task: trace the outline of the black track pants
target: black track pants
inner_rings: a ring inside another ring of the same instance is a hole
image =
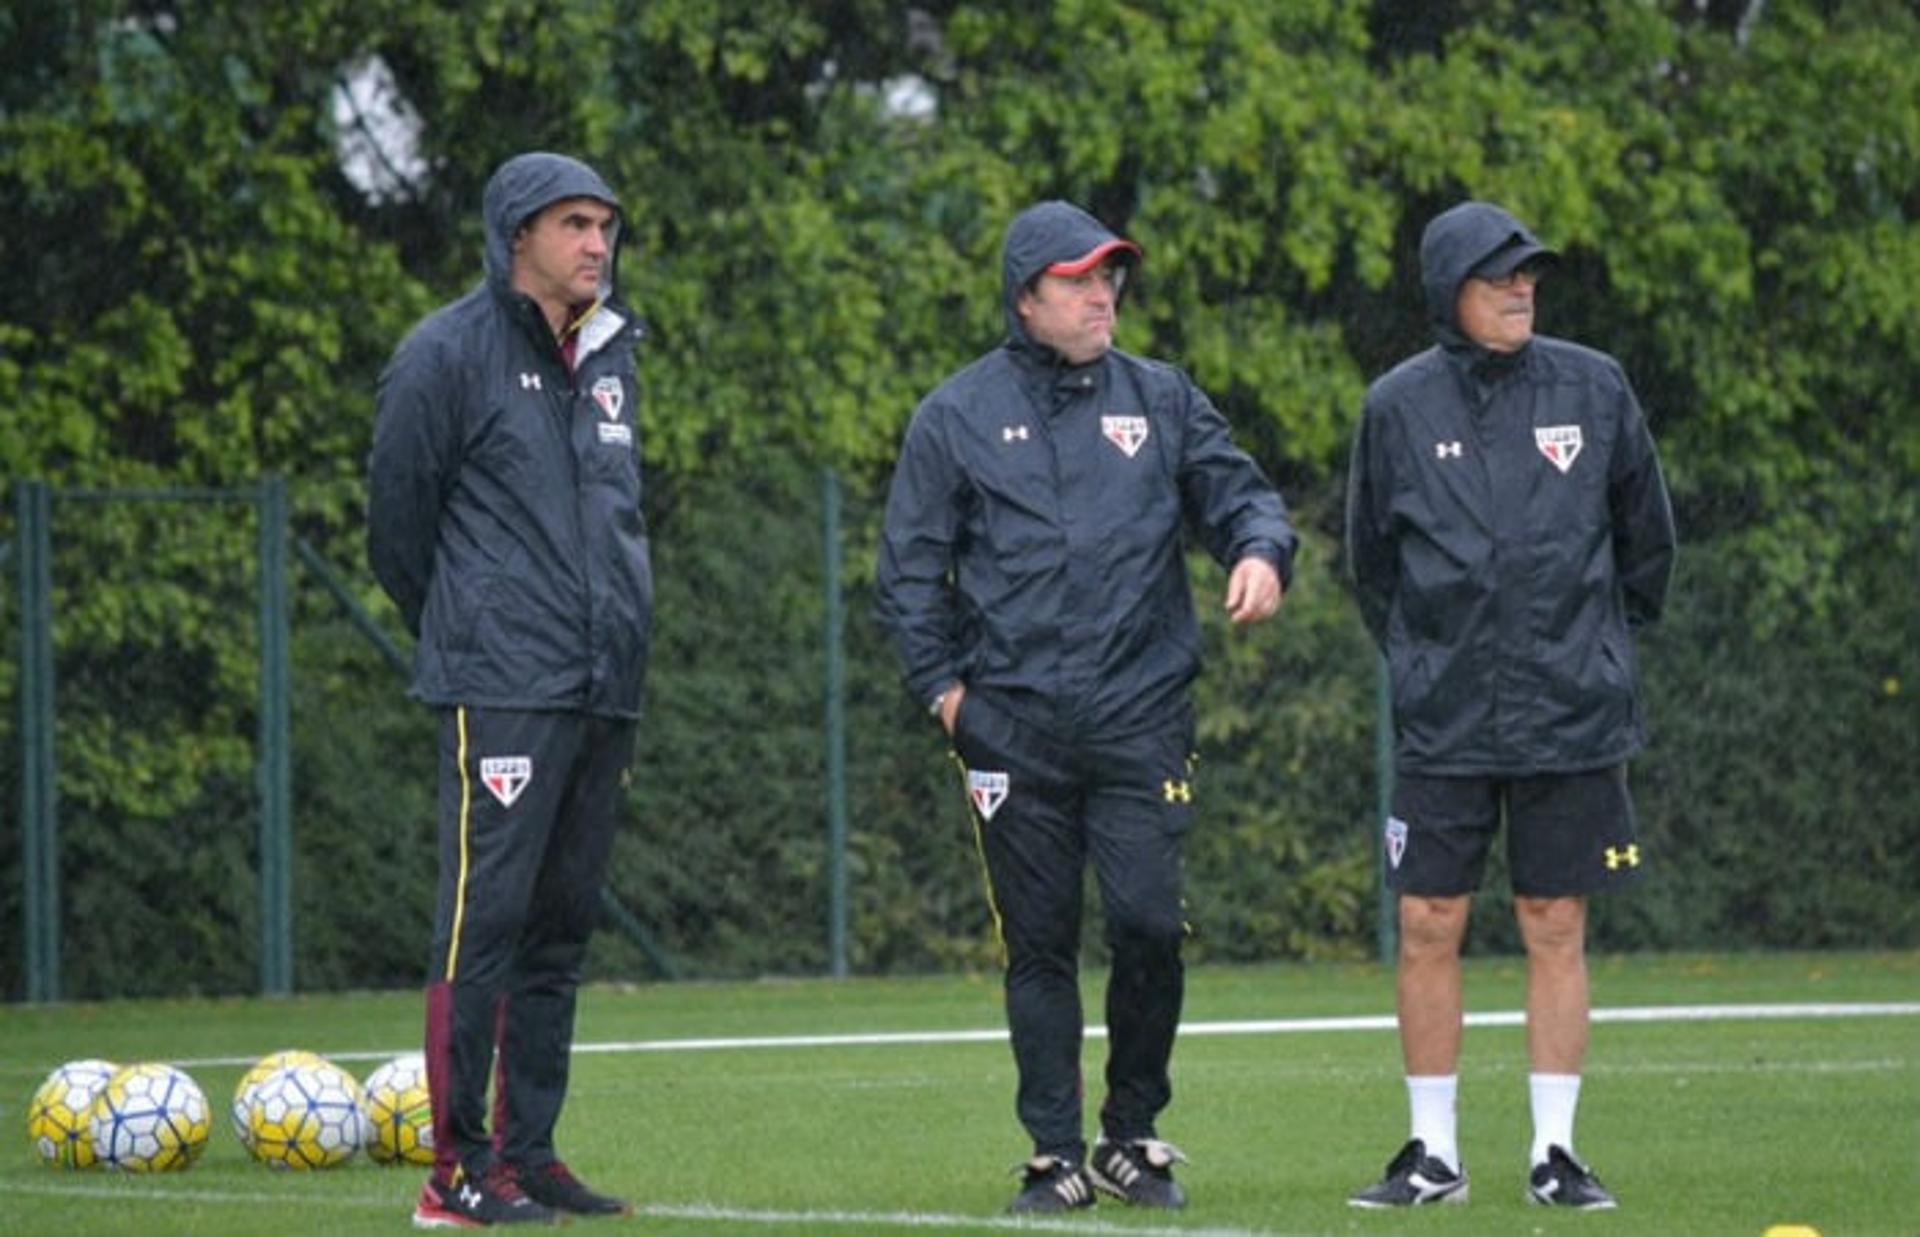
[[[968,690],[956,721],[954,744],[965,770],[993,911],[1006,953],[1006,1004],[1019,1079],[1016,1109],[1038,1152],[1085,1160],[1080,1065],[1083,1019],[1077,979],[1084,871],[1090,858],[1098,882],[1112,965],[1105,1006],[1109,1039],[1102,1130],[1115,1139],[1147,1137],[1171,1096],[1168,1068],[1184,995],[1181,842],[1192,818],[1191,721],[1185,710],[1163,728],[1121,740],[1065,744],[1018,721],[983,691]]]
[[[438,900],[427,996],[425,1054],[433,1100],[437,1175],[446,1180],[458,1164],[478,1177],[497,1155],[515,1164],[537,1166],[554,1158],[553,1133],[566,1092],[577,988],[616,826],[621,777],[633,755],[635,723],[576,714],[458,708],[443,713],[440,739]],[[492,1137],[488,1136],[486,1096],[490,1063],[497,1068]]]

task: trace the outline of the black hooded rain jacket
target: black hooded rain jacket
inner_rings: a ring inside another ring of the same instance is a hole
[[[1062,201],[1024,211],[1009,227],[1003,250],[1003,306],[1009,335],[1003,344],[952,376],[919,405],[907,431],[890,493],[879,557],[876,617],[890,634],[914,698],[930,702],[955,682],[994,690],[1007,709],[1046,731],[1067,738],[1097,740],[1137,734],[1174,718],[1200,665],[1182,528],[1188,519],[1213,557],[1227,567],[1252,553],[1272,561],[1284,583],[1289,577],[1295,538],[1281,500],[1254,462],[1231,442],[1228,423],[1181,370],[1115,350],[1077,368],[1029,337],[1015,306],[1024,288],[1050,264],[1080,259],[1119,239],[1088,214]]]
[[[1469,341],[1459,330],[1454,310],[1459,287],[1479,261],[1510,244],[1539,245],[1515,218],[1491,204],[1468,203],[1436,218],[1422,242],[1422,276],[1439,344],[1401,363],[1369,388],[1352,454],[1346,519],[1349,561],[1363,618],[1390,664],[1398,769],[1425,775],[1514,776],[1599,769],[1622,761],[1645,744],[1629,628],[1660,616],[1675,554],[1675,530],[1668,497],[1644,415],[1618,362],[1600,352],[1538,334],[1515,353],[1495,354]]]
[[[634,351],[643,329],[614,293],[611,253],[598,307],[580,328],[572,374],[538,305],[509,285],[512,237],[520,225],[554,202],[584,196],[620,209],[609,187],[587,166],[558,154],[535,153],[511,159],[489,182],[484,199],[486,277],[474,290],[422,320],[400,345],[381,379],[369,475],[368,549],[373,571],[417,637],[412,694],[428,704],[581,712],[620,719],[639,715],[652,606],[649,548],[642,520]]]

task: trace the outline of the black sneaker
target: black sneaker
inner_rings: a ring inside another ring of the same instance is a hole
[[[478,1182],[459,1173],[449,1185],[430,1180],[424,1185],[412,1217],[413,1227],[422,1229],[486,1227],[517,1224],[556,1225],[561,1221],[557,1212],[529,1198],[520,1190],[510,1174],[496,1168]]]
[[[516,1171],[517,1182],[526,1195],[538,1203],[558,1211],[582,1216],[601,1217],[630,1216],[634,1210],[632,1204],[623,1199],[598,1193],[581,1182],[564,1163],[556,1160],[541,1166]]]
[[[1185,1155],[1172,1144],[1153,1138],[1136,1139],[1123,1142],[1111,1141],[1103,1136],[1094,1146],[1088,1170],[1093,1185],[1135,1206],[1171,1209],[1183,1208],[1187,1203],[1184,1193],[1172,1175],[1172,1164],[1186,1161]]]
[[[1095,1202],[1092,1185],[1085,1171],[1070,1161],[1051,1155],[1037,1155],[1020,1167],[1023,1177],[1020,1191],[1008,1206],[1008,1213],[1056,1212],[1092,1207]]]
[[[1559,1145],[1549,1147],[1548,1161],[1533,1167],[1529,1178],[1528,1197],[1532,1203],[1584,1210],[1608,1210],[1618,1208],[1617,1200],[1601,1183],[1588,1167]]]
[[[1464,1168],[1457,1173],[1436,1157],[1428,1156],[1423,1140],[1413,1139],[1405,1144],[1387,1166],[1382,1181],[1348,1196],[1349,1205],[1360,1208],[1376,1209],[1446,1203],[1455,1204],[1468,1202],[1468,1184]]]

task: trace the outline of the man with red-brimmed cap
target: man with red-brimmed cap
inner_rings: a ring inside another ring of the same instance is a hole
[[[1092,1205],[1096,1187],[1139,1206],[1181,1207],[1186,1199],[1170,1170],[1181,1154],[1157,1135],[1156,1119],[1171,1097],[1168,1067],[1183,998],[1181,846],[1196,800],[1189,686],[1200,666],[1186,555],[1185,526],[1230,573],[1224,604],[1233,623],[1260,621],[1279,609],[1296,541],[1280,497],[1255,463],[1232,443],[1226,421],[1180,369],[1113,349],[1112,338],[1120,294],[1142,251],[1079,208],[1058,200],[1031,207],[1009,225],[1002,253],[1005,342],[946,380],[915,410],[893,480],[880,547],[876,612],[902,661],[909,689],[943,725],[964,772],[993,915],[1006,956],[1006,1005],[1019,1080],[1016,1110],[1034,1145],[1012,1212],[1058,1211]],[[1109,951],[1107,1092],[1091,1156],[1083,1129],[1078,971],[1083,875],[1090,856],[1100,889]]]

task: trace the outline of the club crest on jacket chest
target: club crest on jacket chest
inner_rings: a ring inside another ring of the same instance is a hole
[[[1149,437],[1149,422],[1144,416],[1106,415],[1101,418],[1102,435],[1129,458],[1133,458]]]
[[[1537,426],[1534,431],[1537,446],[1543,455],[1563,474],[1569,471],[1583,447],[1583,436],[1581,426],[1577,425]]]
[[[605,376],[595,381],[590,390],[591,397],[604,415],[610,421],[618,421],[624,408],[624,385],[618,376]]]
[[[597,424],[600,442],[624,446],[632,443],[632,429],[620,421],[625,402],[624,385],[620,377],[609,375],[597,379],[590,389],[590,397],[606,419]]]

